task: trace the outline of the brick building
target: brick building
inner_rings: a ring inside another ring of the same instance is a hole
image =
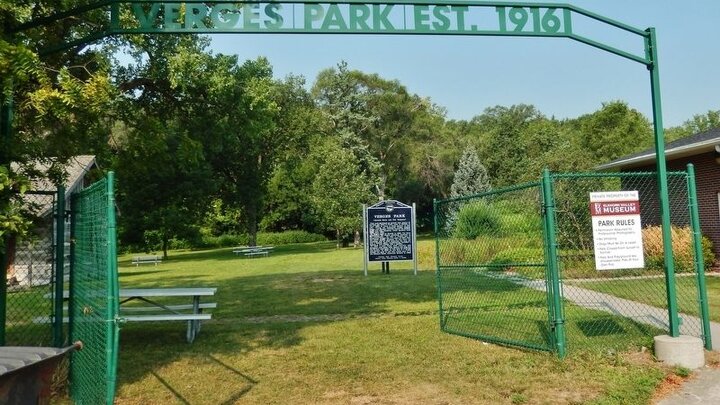
[[[720,127],[686,137],[666,144],[665,148],[667,167],[669,171],[685,171],[689,162],[695,166],[699,214],[702,233],[713,241],[713,247],[716,257],[720,258]],[[656,171],[656,164],[654,147],[645,151],[623,157],[598,167],[598,169],[605,171]],[[676,201],[685,201],[686,196],[674,195],[670,194],[671,206]]]

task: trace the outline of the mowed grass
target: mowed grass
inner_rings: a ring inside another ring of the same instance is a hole
[[[661,308],[667,308],[667,299],[665,293],[665,280],[661,277],[651,279],[619,280],[611,280],[599,282],[588,282],[576,284],[582,287],[655,306]],[[676,277],[675,284],[679,311],[686,314],[698,316],[699,312],[697,282],[695,276],[688,276],[684,275]],[[706,278],[706,284],[709,316],[712,321],[720,322],[720,277],[712,276]],[[641,291],[655,293],[637,293]]]
[[[247,259],[233,255],[230,249],[174,253],[160,265],[130,266],[131,255],[121,256],[120,287],[217,287],[218,308],[213,311],[213,320],[205,323],[194,345],[184,342],[184,323],[126,324],[122,327],[117,404],[162,404],[173,403],[206,404],[421,404],[563,404],[580,403],[603,404],[648,403],[655,388],[670,371],[649,360],[646,355],[574,351],[570,357],[562,361],[551,354],[498,346],[441,332],[439,326],[435,274],[432,268],[424,268],[414,277],[409,264],[393,264],[389,275],[380,274],[379,265],[372,266],[368,278],[362,275],[362,249],[335,249],[332,243],[280,246],[267,258]]]

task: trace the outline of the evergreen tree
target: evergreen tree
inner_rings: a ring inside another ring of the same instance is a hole
[[[467,146],[462,155],[451,186],[451,198],[461,197],[486,192],[492,189],[487,170],[480,160],[476,150],[473,146]],[[448,204],[448,211],[446,221],[446,229],[450,232],[456,220],[458,213],[464,204],[464,201],[456,201]]]
[[[487,171],[484,165],[481,163],[476,150],[473,146],[468,146],[464,151],[462,155],[451,186],[451,198],[470,195],[485,192],[491,190],[491,186]]]

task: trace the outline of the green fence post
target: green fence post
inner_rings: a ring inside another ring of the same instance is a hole
[[[559,276],[559,268],[557,258],[557,248],[555,222],[555,214],[554,197],[552,187],[552,179],[548,169],[543,169],[543,175],[542,184],[545,231],[545,241],[547,248],[546,266],[548,266],[550,277],[550,285],[548,285],[548,293],[552,294],[552,325],[555,341],[555,350],[560,358],[564,358],[566,353],[566,345],[561,292]]]
[[[0,283],[0,346],[5,346],[6,306],[8,296],[7,293],[7,281]],[[0,245],[0,280],[7,280],[8,255],[6,253],[10,245],[6,242],[3,242],[4,238],[0,240],[1,247]]]
[[[63,185],[58,185],[57,190],[56,217],[55,254],[55,261],[54,310],[53,339],[55,347],[62,347],[64,343],[63,338],[63,309],[64,299],[63,295],[64,287],[64,265],[65,231],[65,189]]]
[[[107,396],[106,401],[108,405],[112,405],[114,401],[116,382],[117,363],[119,340],[118,315],[118,297],[119,291],[117,269],[116,238],[115,204],[114,191],[114,172],[109,172],[107,176],[107,233],[107,279],[108,283],[107,288],[107,322],[108,330],[106,343],[108,348],[107,369]]]
[[[435,247],[436,271],[436,279],[438,299],[439,311],[439,317],[440,327],[441,331],[444,331],[443,307],[442,298],[442,289],[440,269],[440,259],[439,246],[440,242],[439,225],[438,216],[439,216],[437,199],[433,198],[433,221],[434,219],[433,225],[434,229],[436,246]]]
[[[690,215],[692,230],[695,261],[695,265],[700,311],[702,322],[704,342],[706,350],[712,350],[712,344],[707,293],[705,281],[705,270],[702,245],[702,236],[700,224],[697,200],[694,165],[689,163],[687,166],[687,179]]]
[[[0,105],[0,165],[7,165],[8,169],[12,160],[11,150],[12,142],[13,101],[13,100],[11,96],[8,100],[3,96]],[[7,301],[7,287],[6,283],[7,277],[7,267],[9,264],[9,255],[7,254],[9,247],[9,242],[8,235],[4,235],[0,240],[0,273],[0,308],[0,346],[4,346],[5,342]],[[10,83],[10,94],[12,94],[12,83]],[[11,198],[8,194],[7,199]]]
[[[663,240],[665,278],[668,307],[670,336],[679,337],[679,323],[675,279],[675,269],[672,248],[671,226],[666,165],[665,159],[664,138],[660,92],[659,65],[657,51],[657,40],[654,28],[649,28],[645,31],[648,33],[645,44],[647,57],[651,62],[648,66],[651,78],[651,90],[655,148],[660,209]]]
[[[77,215],[78,193],[73,193],[70,198],[70,254],[69,258],[70,266],[69,270],[68,307],[68,335],[71,342],[74,342],[74,327],[75,283],[76,255],[75,257],[76,242],[75,242],[77,233],[76,229]],[[70,367],[69,373],[69,381],[72,381],[72,367]]]

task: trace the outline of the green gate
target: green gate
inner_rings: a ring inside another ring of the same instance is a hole
[[[64,214],[64,189],[54,191],[33,190],[17,196],[21,213],[31,220],[31,226],[26,236],[22,238],[10,238],[5,248],[7,253],[7,262],[0,266],[6,282],[2,286],[0,315],[5,318],[0,324],[0,345],[39,346],[61,346],[65,344],[66,332],[57,314],[62,310],[62,299],[56,299],[58,291],[62,291],[64,275],[64,258],[65,250],[63,222]]]
[[[71,396],[77,404],[112,404],[115,391],[119,332],[117,323],[118,307],[118,285],[116,247],[115,208],[113,189],[113,172],[72,198],[72,208],[71,237],[72,241],[69,304],[71,341],[81,340],[84,345],[83,350],[74,353],[71,360],[70,380]]]
[[[567,349],[621,350],[628,347],[649,344],[653,336],[671,333],[671,323],[674,318],[682,334],[703,338],[706,348],[712,348],[704,280],[704,265],[714,258],[700,235],[693,171],[691,165],[687,172],[668,173],[672,219],[671,229],[675,271],[669,279],[665,276],[661,213],[657,200],[657,173],[605,173],[545,174],[541,181],[469,196],[435,202],[435,225],[438,270],[437,275],[441,330],[500,344],[557,352],[562,357]],[[638,191],[644,266],[634,269],[597,270],[590,204],[590,192]],[[672,310],[671,302],[675,303],[677,311]]]

